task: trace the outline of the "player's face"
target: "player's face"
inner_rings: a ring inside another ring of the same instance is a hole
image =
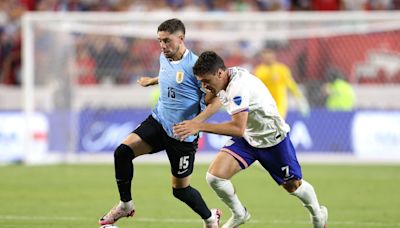
[[[267,50],[268,51],[264,51],[262,54],[262,58],[264,63],[268,64],[272,64],[275,60],[275,56],[274,52]]]
[[[160,31],[159,33],[158,31],[158,39],[160,46],[161,49],[166,58],[173,59],[175,58],[178,53],[180,47],[183,41],[183,35],[181,32],[177,32],[172,34],[168,32],[164,31]]]
[[[217,95],[220,90],[224,89],[223,86],[223,81],[221,75],[223,72],[222,70],[218,70],[217,72],[213,74],[211,73],[199,76],[197,76],[197,79],[202,83],[202,87],[208,91],[215,95]]]

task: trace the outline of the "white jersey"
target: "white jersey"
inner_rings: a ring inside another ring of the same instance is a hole
[[[244,139],[252,146],[258,148],[264,148],[274,146],[283,140],[286,136],[290,129],[283,119],[279,115],[275,102],[269,91],[263,83],[256,77],[252,75],[245,69],[238,67],[228,68],[228,73],[230,80],[225,92],[223,89],[217,95],[229,114],[233,115],[239,112],[248,111],[248,117],[247,124],[244,135]]]

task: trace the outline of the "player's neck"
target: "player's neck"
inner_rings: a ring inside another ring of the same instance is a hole
[[[275,64],[277,62],[275,61],[267,61],[269,62],[265,62],[266,67],[267,66],[271,66]]]
[[[182,59],[186,51],[186,48],[184,47],[182,48],[180,49],[182,50],[178,50],[178,51],[174,57],[171,59],[174,61],[178,61]]]

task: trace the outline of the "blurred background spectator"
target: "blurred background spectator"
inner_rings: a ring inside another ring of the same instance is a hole
[[[267,49],[262,50],[260,54],[261,60],[260,64],[257,65],[254,71],[254,75],[258,77],[270,91],[272,96],[275,100],[280,115],[285,119],[288,111],[288,91],[294,97],[297,103],[298,108],[305,117],[309,111],[308,104],[304,98],[302,93],[298,87],[297,83],[293,79],[291,71],[284,63],[277,61],[275,51],[269,48],[265,48]]]
[[[342,72],[336,69],[331,68],[327,71],[326,75],[327,81],[323,88],[326,95],[326,99],[325,104],[327,109],[331,111],[352,111],[355,105],[356,100],[354,91],[351,84],[346,81],[344,76]]]
[[[355,1],[347,0],[214,0],[159,0],[155,1],[137,0],[0,0],[0,83],[12,86],[21,84],[21,16],[27,11],[129,11],[142,12],[146,11],[157,12],[186,12],[205,11],[221,13],[226,12],[241,12],[296,11],[306,11],[359,10],[394,10],[400,8],[400,0],[359,0]],[[144,74],[151,75],[155,74],[158,66],[154,66],[154,60],[159,54],[158,42],[144,44],[141,40],[137,39],[106,36],[98,37],[94,40],[87,35],[82,35],[88,37],[82,37],[76,45],[76,63],[78,75],[78,83],[84,85],[90,85],[98,83],[104,83],[125,84],[134,83],[138,77]],[[248,54],[248,44],[242,43],[223,54],[229,65],[251,65],[250,68],[255,67],[255,61],[250,58],[255,58],[255,54]],[[146,56],[140,58],[142,66],[134,64],[138,55],[143,55],[144,52]],[[197,43],[193,43],[193,50],[202,50],[202,47],[196,47]],[[81,48],[85,46],[90,48]]]

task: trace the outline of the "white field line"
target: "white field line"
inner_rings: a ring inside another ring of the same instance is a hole
[[[16,220],[45,221],[88,221],[94,219],[84,217],[64,216],[35,216],[13,215],[0,215],[0,220]],[[371,222],[353,221],[329,221],[329,224],[334,225],[338,225],[342,226],[351,227],[355,225],[365,227],[400,227],[400,223]],[[150,223],[171,223],[192,224],[196,224],[200,223],[200,219],[185,219],[163,218],[148,218],[144,217],[142,218],[135,218],[134,220],[135,222]],[[247,223],[254,224],[299,224],[304,225],[311,223],[305,220],[256,220],[252,219]]]

